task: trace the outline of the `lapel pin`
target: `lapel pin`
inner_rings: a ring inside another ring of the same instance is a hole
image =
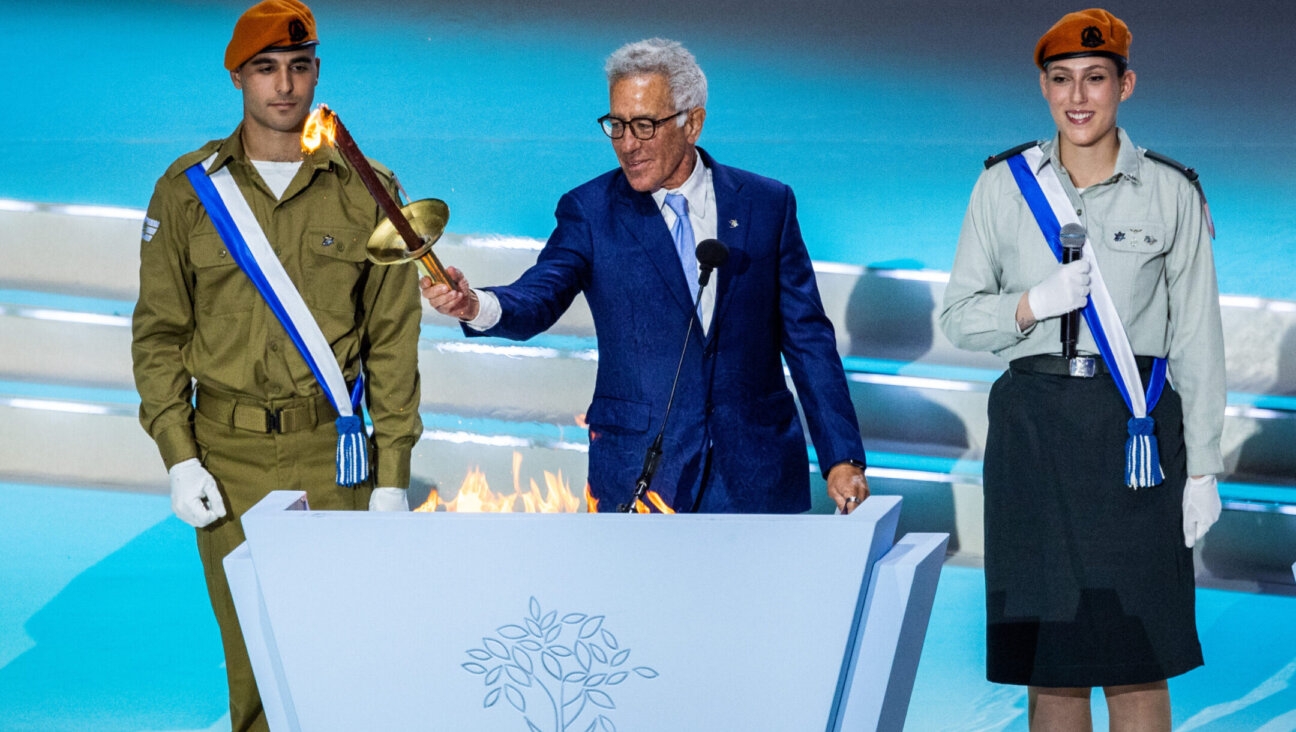
[[[321,242],[322,246],[327,247],[334,243],[334,239],[332,236],[326,235]]]
[[[729,223],[729,228],[733,229],[738,227],[738,221],[734,219],[730,219],[728,223]]]

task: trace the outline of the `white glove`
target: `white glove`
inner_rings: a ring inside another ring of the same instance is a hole
[[[1036,321],[1040,321],[1065,314],[1084,306],[1090,290],[1090,262],[1086,259],[1080,259],[1060,267],[1028,291],[1028,305]]]
[[[196,528],[202,528],[226,515],[226,509],[213,476],[203,467],[197,458],[192,458],[173,465],[169,471],[172,508],[176,516],[186,523]]]
[[[368,511],[402,511],[406,512],[410,511],[406,489],[391,487],[379,487],[372,490]]]
[[[1189,477],[1186,482],[1182,498],[1183,512],[1183,529],[1186,547],[1191,548],[1205,535],[1221,514],[1221,502],[1218,491],[1216,475],[1206,475],[1199,477]]]

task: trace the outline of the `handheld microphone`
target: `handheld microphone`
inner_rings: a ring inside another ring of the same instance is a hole
[[[676,372],[659,432],[647,450],[641,472],[636,482],[634,491],[629,502],[618,505],[617,512],[630,513],[635,511],[635,505],[645,498],[661,459],[664,431],[668,420],[694,323],[697,319],[696,314],[697,303],[694,302],[694,312],[690,318]],[[699,302],[713,270],[724,265],[727,260],[729,252],[727,246],[716,239],[706,239],[696,246],[696,255],[699,263],[698,296]]]
[[[1062,249],[1062,265],[1068,264],[1081,258],[1086,235],[1086,230],[1081,224],[1069,223],[1062,227],[1059,238]],[[1060,328],[1060,337],[1063,357],[1070,359],[1077,357],[1077,341],[1079,330],[1079,309],[1070,312],[1063,316]]]

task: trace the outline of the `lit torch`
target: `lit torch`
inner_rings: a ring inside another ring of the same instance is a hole
[[[386,219],[373,232],[367,244],[369,258],[376,263],[387,265],[413,260],[418,263],[420,271],[435,283],[452,285],[444,268],[430,248],[441,235],[448,219],[448,206],[438,199],[427,199],[411,202],[402,209],[382,184],[376,173],[336,114],[322,103],[308,117],[302,136],[302,147],[307,152],[313,152],[326,140],[335,146],[355,171],[372,197],[386,215]]]

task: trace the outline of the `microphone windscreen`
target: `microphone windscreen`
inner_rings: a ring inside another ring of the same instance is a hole
[[[705,239],[696,246],[696,254],[699,264],[705,268],[718,268],[724,265],[727,260],[729,253],[728,246],[716,239]]]
[[[1086,235],[1085,227],[1077,223],[1068,223],[1061,228],[1060,237],[1064,239],[1073,238],[1079,238],[1082,242]]]

